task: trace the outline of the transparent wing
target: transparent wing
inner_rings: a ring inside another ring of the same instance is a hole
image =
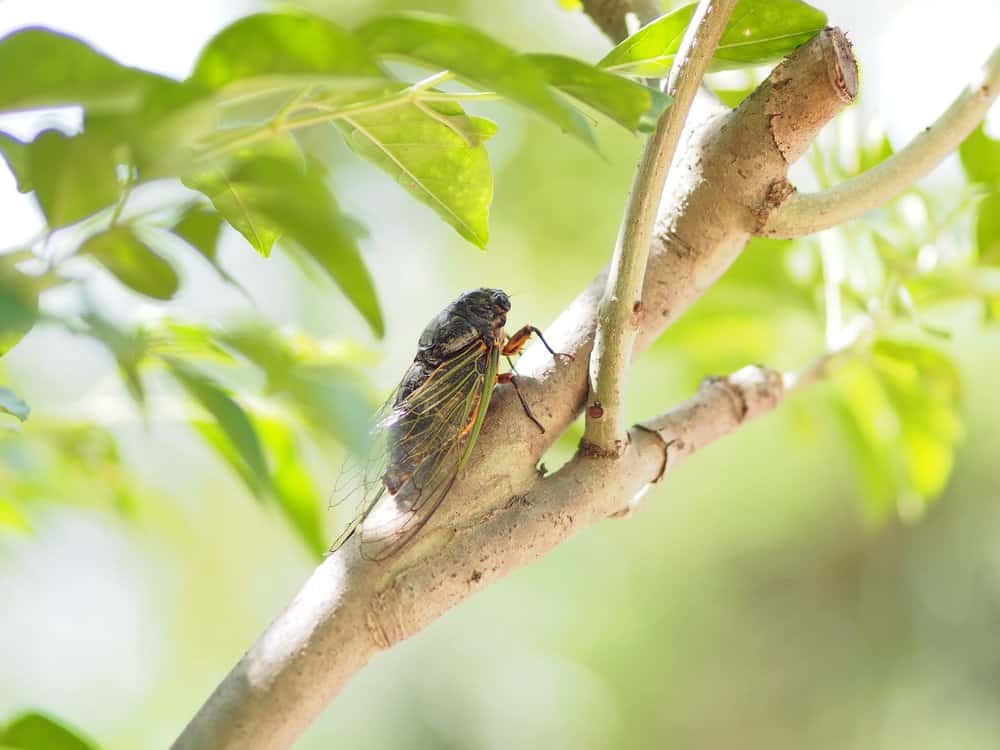
[[[351,497],[358,498],[357,511],[332,546],[331,551],[344,543],[373,512],[383,497],[387,501],[362,529],[362,552],[371,559],[384,559],[404,545],[427,521],[448,493],[467,454],[473,426],[487,388],[491,387],[500,348],[477,341],[427,374],[416,388],[407,391],[405,379],[374,417],[369,451],[364,456],[350,460],[341,473],[335,495],[337,505]]]

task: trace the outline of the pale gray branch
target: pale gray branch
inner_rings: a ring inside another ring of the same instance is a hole
[[[590,383],[584,440],[588,450],[608,456],[621,455],[627,438],[624,413],[624,388],[634,342],[643,312],[641,294],[653,230],[668,174],[690,110],[712,57],[737,0],[700,0],[683,38],[666,84],[666,92],[675,99],[658,121],[656,129],[646,142],[638,164],[614,251],[606,287],[599,307],[596,336],[590,363]]]
[[[959,145],[983,119],[1000,92],[1000,47],[997,47],[971,83],[967,86],[935,123],[928,127],[897,153],[869,170],[828,190],[804,195],[786,190],[785,199],[761,215],[756,233],[765,236],[791,238],[834,227],[859,217],[891,200],[929,172]]]
[[[414,633],[458,602],[515,569],[542,556],[580,530],[612,514],[692,453],[778,405],[783,396],[781,374],[759,367],[748,367],[726,378],[707,379],[692,398],[631,432],[628,450],[615,462],[580,454],[561,469],[545,479],[537,474],[505,503],[471,520],[450,522],[422,540],[423,552],[385,568],[360,558],[356,535],[317,568],[294,599],[211,698],[211,715],[199,714],[173,748],[273,750],[290,747],[311,719],[320,712],[346,680],[382,650]]]
[[[533,411],[547,429],[543,435],[525,416],[510,386],[499,386],[467,467],[427,526],[396,556],[380,564],[360,557],[356,536],[321,565],[288,607],[218,686],[175,743],[175,750],[276,750],[288,748],[352,676],[379,651],[415,633],[487,583],[538,557],[575,531],[622,508],[663,466],[662,439],[641,428],[632,431],[630,447],[617,462],[580,455],[552,477],[542,480],[535,467],[544,452],[577,416],[585,404],[589,360],[600,297],[606,282],[602,274],[545,331],[555,350],[574,354],[574,361],[555,361],[540,346],[533,346],[519,362],[520,384]],[[734,112],[715,110],[689,132],[670,176],[645,275],[642,299],[645,311],[636,340],[636,352],[647,347],[724,272],[739,255],[755,225],[757,213],[820,128],[852,99],[857,68],[841,31],[830,28],[796,51]],[[728,388],[704,387],[698,397],[713,408],[684,405],[692,421],[684,443],[697,446],[739,424],[740,397],[747,406],[745,420],[768,393],[738,379]],[[666,440],[666,426],[653,422]]]

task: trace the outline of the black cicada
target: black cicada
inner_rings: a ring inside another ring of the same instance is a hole
[[[502,290],[482,288],[465,293],[450,304],[429,323],[421,335],[416,357],[392,395],[375,416],[369,453],[359,464],[344,469],[336,494],[342,500],[355,492],[362,497],[357,513],[331,547],[331,552],[344,543],[384,498],[394,497],[396,513],[385,523],[365,523],[362,552],[371,559],[384,559],[400,548],[423,527],[447,495],[471,453],[484,421],[495,383],[512,383],[528,417],[544,432],[518,388],[514,373],[499,373],[499,357],[518,354],[533,332],[538,334],[543,344],[555,356],[538,329],[528,324],[509,337],[504,330],[511,302]]]

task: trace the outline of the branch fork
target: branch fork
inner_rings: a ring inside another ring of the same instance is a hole
[[[624,392],[626,377],[643,312],[642,289],[651,241],[669,170],[694,99],[737,0],[700,0],[682,41],[664,88],[674,102],[661,116],[654,132],[644,145],[617,240],[605,291],[599,306],[596,336],[590,362],[590,393],[585,432],[581,447],[588,455],[615,458],[621,457],[628,443],[624,412]]]

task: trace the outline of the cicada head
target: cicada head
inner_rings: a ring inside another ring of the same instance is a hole
[[[479,328],[487,328],[491,330],[501,329],[506,323],[506,316],[510,309],[510,301],[508,296],[503,290],[487,288],[482,288],[466,292],[453,303],[454,311]]]

